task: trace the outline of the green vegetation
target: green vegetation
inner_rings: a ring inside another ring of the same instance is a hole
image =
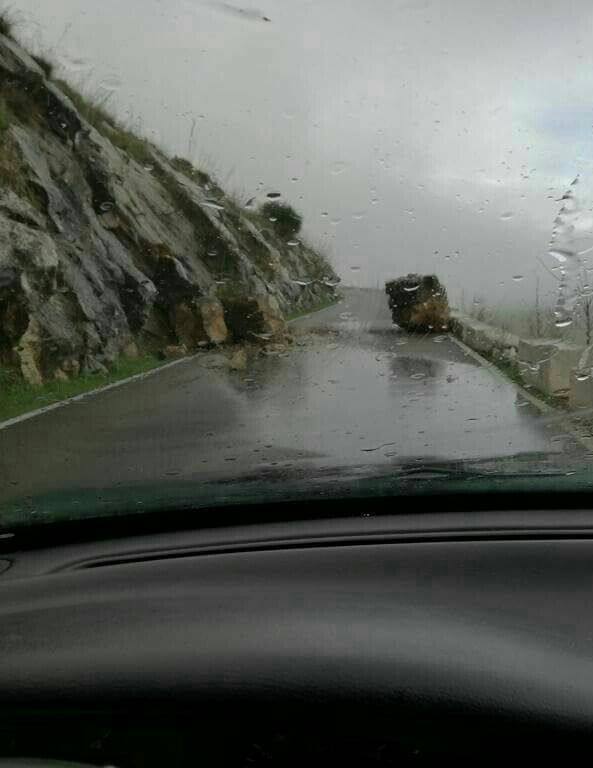
[[[23,124],[41,126],[46,120],[46,105],[43,97],[45,92],[44,77],[36,72],[31,71],[20,78],[4,78],[0,83],[0,92],[10,113]]]
[[[2,8],[0,11],[0,34],[12,38],[13,33],[14,23],[13,16],[8,8]]]
[[[211,176],[207,173],[194,167],[187,159],[176,156],[171,160],[171,164],[174,169],[188,177],[189,179],[202,185],[214,183]]]
[[[300,232],[302,224],[302,216],[293,209],[289,204],[270,201],[264,204],[261,209],[262,215],[268,219],[272,224],[275,231],[279,237],[286,239],[294,237]]]
[[[151,165],[154,161],[153,155],[154,147],[149,141],[118,125],[113,120],[113,126],[108,125],[107,135],[116,146],[135,160],[141,165]]]
[[[6,131],[10,125],[12,121],[10,113],[6,102],[4,98],[0,96],[0,135]]]
[[[44,211],[44,205],[40,195],[31,183],[25,170],[24,164],[16,144],[7,130],[2,130],[3,113],[9,125],[11,121],[10,112],[3,112],[0,103],[0,188],[4,187],[10,189],[20,197],[26,200],[34,207],[40,211]]]
[[[23,180],[20,159],[13,142],[8,134],[6,136],[6,131],[0,131],[0,187],[8,188],[18,194],[24,190],[20,189]]]
[[[94,127],[102,133],[104,129],[103,123],[113,126],[114,120],[105,107],[108,98],[94,98],[88,95],[84,95],[64,80],[57,80],[56,84],[72,102],[79,113]]]
[[[43,213],[45,209],[45,202],[40,192],[31,182],[18,146],[8,129],[15,120],[13,106],[0,91],[0,187],[9,189]],[[9,95],[13,95],[15,91],[9,91]]]
[[[34,387],[28,384],[12,369],[0,368],[0,422],[23,414],[105,386],[137,374],[143,373],[163,365],[165,361],[159,359],[155,356],[144,356],[136,359],[120,359],[108,374],[88,374],[66,381],[55,381],[47,383],[40,387]]]
[[[51,79],[53,75],[54,71],[54,64],[49,60],[45,57],[40,55],[32,55],[33,59],[43,71],[47,79]]]
[[[70,84],[63,80],[57,80],[56,85],[70,98],[77,110],[94,128],[112,141],[112,143],[142,165],[152,164],[154,147],[148,140],[141,137],[119,124],[115,117],[107,110],[108,97],[100,97],[82,93]]]
[[[329,261],[324,259],[323,255],[314,251],[307,249],[303,259],[306,266],[306,272],[307,278],[319,281],[334,280],[335,276],[328,265]]]

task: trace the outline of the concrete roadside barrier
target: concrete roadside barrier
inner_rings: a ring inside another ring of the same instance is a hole
[[[453,312],[451,318],[450,325],[452,333],[468,346],[476,351],[490,356],[499,357],[512,361],[516,358],[519,341],[519,337],[488,324],[458,312]]]
[[[525,384],[535,387],[545,394],[556,396],[568,395],[570,391],[573,370],[577,367],[585,348],[584,346],[550,339],[520,339],[518,350],[518,365],[520,374]]]
[[[586,348],[579,359],[578,364],[571,372],[570,380],[569,405],[572,409],[593,408],[593,345]]]
[[[451,332],[461,341],[469,347],[493,361],[502,360],[513,365],[526,386],[547,395],[564,397],[568,396],[571,407],[593,407],[593,346],[588,349],[583,345],[566,342],[555,339],[526,339],[459,312],[453,312],[451,318]]]

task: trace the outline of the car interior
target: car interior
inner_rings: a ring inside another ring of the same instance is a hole
[[[437,765],[443,760],[483,764],[568,758],[589,745],[593,715],[592,619],[593,533],[589,513],[573,498],[568,509],[529,509],[518,495],[489,506],[486,499],[426,498],[420,510],[418,500],[382,500],[360,512],[361,501],[344,501],[336,518],[336,501],[310,502],[300,520],[293,506],[266,512],[259,523],[239,525],[242,509],[229,510],[225,525],[191,526],[188,517],[101,520],[26,529],[2,537],[0,588],[0,647],[1,765],[38,765],[37,760],[116,766],[255,765]]]

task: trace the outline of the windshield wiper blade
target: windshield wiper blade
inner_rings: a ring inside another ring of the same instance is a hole
[[[393,469],[390,475],[394,477],[409,479],[485,479],[504,479],[526,477],[556,477],[565,476],[566,472],[560,469],[546,468],[547,469],[530,468],[504,469],[493,466],[491,460],[483,464],[474,462],[470,463],[460,462],[431,462],[413,466],[406,463]]]

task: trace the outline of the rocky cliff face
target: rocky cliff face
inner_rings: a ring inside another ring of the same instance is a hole
[[[311,306],[332,296],[337,282],[334,272],[321,256],[300,242],[283,240],[275,233],[273,224],[261,215],[238,207],[209,177],[122,130],[100,113],[93,119],[49,78],[27,52],[11,39],[0,35],[0,365],[17,367],[31,384],[104,369],[121,355],[135,354],[138,348],[158,351],[175,344],[191,351],[200,346],[280,333],[286,311]]]

